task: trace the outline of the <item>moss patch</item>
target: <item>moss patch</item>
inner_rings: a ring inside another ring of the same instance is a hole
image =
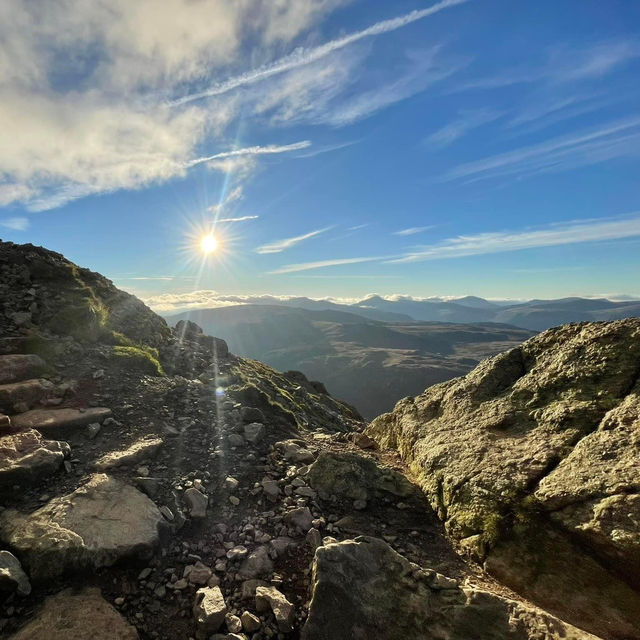
[[[149,347],[133,346],[113,346],[112,356],[118,363],[146,374],[157,376],[165,376],[163,368],[158,359],[158,354],[156,350]]]

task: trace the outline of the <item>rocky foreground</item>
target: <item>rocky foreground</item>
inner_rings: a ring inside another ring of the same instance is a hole
[[[296,639],[536,640],[639,637],[635,588],[638,524],[632,506],[637,481],[638,423],[633,396],[638,331],[633,322],[570,327],[526,343],[521,356],[500,356],[464,378],[428,390],[423,398],[455,388],[465,389],[451,396],[459,420],[421,399],[408,400],[370,426],[370,438],[357,411],[327,395],[323,386],[295,372],[282,373],[229,353],[224,342],[204,335],[194,323],[182,322],[173,330],[135,298],[116,289],[109,281],[43,249],[0,242],[0,571],[0,634],[15,639]],[[514,384],[537,364],[541,388],[531,408],[545,428],[531,439],[515,408],[510,421],[501,416],[498,399],[509,404]],[[517,529],[542,549],[548,540],[562,540],[564,577],[545,572],[544,561],[507,544]],[[546,352],[575,334],[586,335],[573,357],[542,370]],[[514,517],[536,492],[549,511],[519,528]],[[611,357],[608,330],[614,331],[627,348]],[[579,452],[584,434],[602,434],[599,446]],[[567,477],[582,488],[581,500],[567,499]],[[580,380],[580,388],[553,401],[568,380]],[[480,404],[490,417],[476,425],[471,417]],[[595,503],[604,517],[590,520],[585,505]],[[547,483],[535,488],[531,477],[543,470]],[[591,413],[594,405],[606,409],[597,423]],[[554,447],[555,457],[544,457],[545,446]],[[467,469],[454,488],[454,474]],[[573,595],[565,587],[574,575]]]

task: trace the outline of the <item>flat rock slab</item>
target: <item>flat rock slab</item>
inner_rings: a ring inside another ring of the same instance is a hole
[[[94,474],[85,485],[68,495],[55,498],[31,514],[25,514],[9,509],[0,514],[0,537],[10,546],[26,568],[34,582],[43,582],[72,571],[79,572],[112,565],[123,558],[132,557],[141,560],[150,557],[159,542],[159,528],[164,520],[158,508],[148,497],[133,487],[105,474]]]
[[[383,540],[362,536],[355,539],[320,547],[316,552],[313,567],[313,589],[308,618],[301,635],[302,640],[333,640],[337,638],[375,638],[379,640],[432,640],[437,637],[457,640],[597,640],[594,636],[569,625],[538,609],[473,588],[460,588],[455,581],[428,569],[422,569],[396,552]]]
[[[36,377],[46,370],[47,366],[45,361],[37,355],[29,354],[14,354],[10,355],[0,355],[0,384],[7,384],[21,381],[27,379]]]
[[[139,640],[137,630],[126,621],[101,595],[98,588],[86,588],[78,593],[68,589],[45,599],[44,603],[31,620],[16,633],[9,640]]]
[[[63,463],[65,456],[69,455],[70,449],[69,445],[65,442],[43,439],[40,433],[34,430],[30,430],[23,432],[0,437],[0,487],[11,491],[14,484],[33,484],[56,472]]]
[[[101,422],[111,415],[111,410],[103,407],[96,407],[83,410],[71,408],[49,409],[35,409],[13,417],[11,421],[14,428],[21,429],[36,429],[44,435],[66,436],[71,435],[79,429],[92,423]]]
[[[155,455],[163,444],[162,438],[146,438],[136,442],[126,449],[117,451],[108,452],[95,462],[95,468],[101,471],[120,466],[125,466],[137,463],[144,459]]]
[[[40,379],[32,379],[8,384],[0,385],[0,411],[15,412],[15,405],[22,404],[28,405],[24,408],[30,408],[37,405],[40,401],[50,397],[55,393],[55,385],[48,380]]]

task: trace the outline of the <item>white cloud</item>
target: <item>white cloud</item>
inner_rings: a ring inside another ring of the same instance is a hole
[[[462,4],[469,0],[444,0],[428,8],[420,10],[415,10],[405,15],[379,22],[365,29],[334,40],[314,48],[309,49],[299,48],[291,54],[272,63],[221,82],[204,91],[184,96],[174,101],[174,104],[182,104],[192,101],[225,94],[238,88],[256,83],[271,77],[315,62],[339,50],[356,43],[364,39],[394,31],[417,21],[421,20],[447,8]]]
[[[256,249],[256,252],[260,254],[266,254],[279,253],[294,246],[299,243],[324,233],[333,227],[326,227],[305,234],[280,240],[269,243],[261,246]]]
[[[28,218],[22,217],[11,217],[13,218],[0,219],[0,226],[13,230],[18,231],[25,231],[29,226],[29,222]]]
[[[554,138],[544,142],[462,164],[443,175],[442,180],[471,179],[484,179],[514,175],[529,175],[541,172],[555,172],[599,163],[613,158],[640,155],[640,118],[636,117],[612,122],[598,128],[588,130],[575,134]]]
[[[447,0],[314,47],[300,48],[274,62],[214,85],[211,90],[170,104],[169,99],[196,86],[206,86],[226,69],[242,68],[244,60],[267,59],[274,50],[287,50],[287,45],[313,27],[331,11],[352,0],[168,0],[112,0],[108,2],[87,0],[5,0],[0,6],[0,131],[20,131],[20,136],[5,136],[0,161],[0,206],[18,202],[30,210],[46,210],[89,195],[138,188],[184,176],[190,168],[203,162],[210,169],[247,177],[263,154],[306,148],[309,144],[279,150],[278,145],[219,152],[221,145],[229,143],[228,128],[240,114],[247,119],[270,115],[273,122],[287,124],[297,117],[338,125],[354,121],[422,89],[442,71],[421,67],[421,73],[405,70],[400,78],[373,91],[353,85],[365,56],[349,48],[349,66],[341,71],[336,55],[359,42],[401,28],[466,0]],[[254,92],[232,90],[278,75],[280,82]],[[342,111],[339,98],[348,89],[349,100]],[[313,76],[286,76],[313,69]],[[209,99],[196,103],[192,99],[205,95]],[[296,99],[296,87],[307,87]]]
[[[376,257],[362,257],[338,259],[333,259],[311,262],[286,265],[282,267],[270,272],[272,274],[285,274],[311,270],[329,267],[377,261],[392,257],[390,256],[382,257],[378,256]]]
[[[412,227],[403,229],[393,232],[394,235],[407,236],[417,234],[425,231],[430,229],[434,227],[434,225],[428,225],[430,226]]]
[[[258,219],[260,217],[257,215],[248,215],[244,216],[235,217],[227,218],[221,218],[217,220],[217,222],[224,223],[228,223],[239,222]]]
[[[428,136],[425,140],[429,145],[439,148],[446,147],[465,135],[470,131],[483,125],[496,120],[504,114],[502,112],[485,109],[474,111],[464,111],[460,112],[459,117],[444,126]]]
[[[244,196],[244,192],[242,186],[237,186],[226,194],[222,194],[223,198],[222,201],[215,205],[210,206],[208,210],[214,213],[219,214],[221,211],[232,203],[241,200]]]
[[[462,91],[472,89],[495,89],[517,84],[524,84],[541,82],[550,85],[559,85],[598,79],[614,72],[628,62],[640,56],[640,47],[635,41],[615,40],[596,43],[585,47],[573,49],[566,47],[558,47],[544,51],[544,60],[533,66],[503,70],[499,73],[489,76],[475,78],[456,87],[454,91]]]
[[[404,263],[498,253],[527,249],[620,239],[640,236],[640,213],[628,217],[581,220],[549,225],[545,227],[520,231],[490,232],[454,237],[434,245],[423,246],[401,257],[388,260],[394,263]]]
[[[199,164],[215,162],[214,161],[247,156],[251,157],[254,156],[278,154],[305,149],[311,146],[311,142],[307,140],[285,145],[278,145],[256,146],[244,148],[234,149],[230,151],[220,152],[210,156],[201,157],[190,160],[185,164],[188,168]]]

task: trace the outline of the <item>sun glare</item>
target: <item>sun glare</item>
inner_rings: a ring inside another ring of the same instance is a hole
[[[200,247],[203,254],[207,255],[216,251],[218,247],[218,242],[213,234],[210,233],[203,236],[200,241]]]

